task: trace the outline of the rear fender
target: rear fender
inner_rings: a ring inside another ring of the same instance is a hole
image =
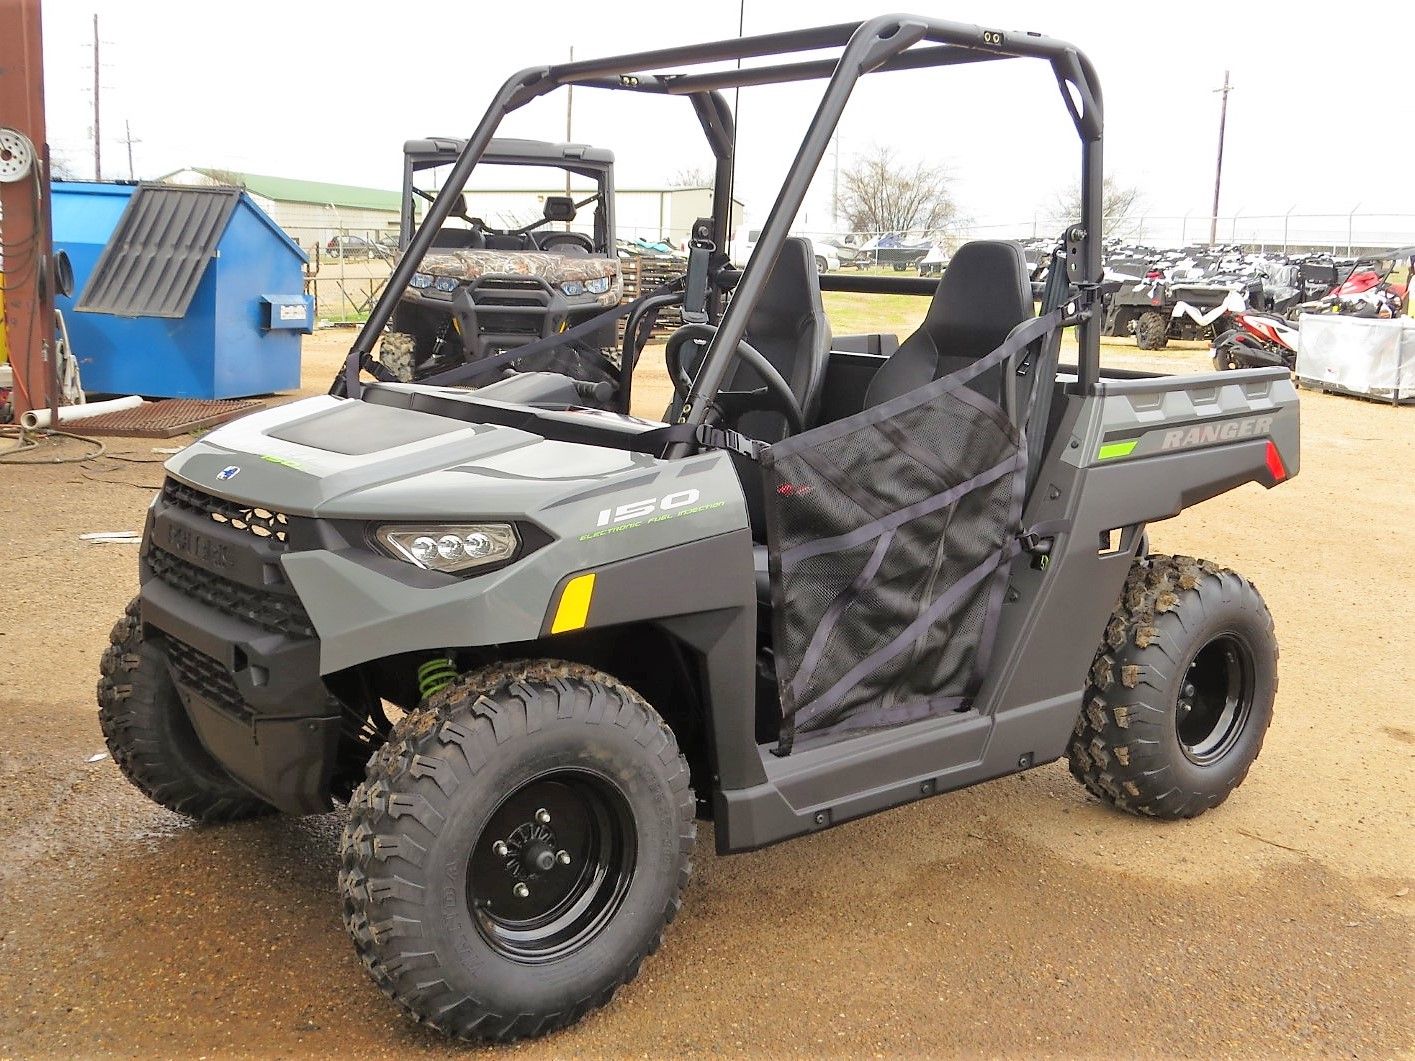
[[[1100,522],[1115,527],[1167,518],[1192,505],[1252,481],[1269,488],[1297,474],[1300,467],[1298,397],[1286,368],[1260,368],[1189,376],[1102,381],[1099,401],[1091,401],[1061,461],[1086,470],[1088,500],[1101,509]]]

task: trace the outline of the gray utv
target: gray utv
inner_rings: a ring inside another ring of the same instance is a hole
[[[1145,525],[1250,481],[1272,488],[1298,471],[1298,400],[1285,369],[1260,369],[1179,377],[1100,369],[1102,99],[1091,63],[1070,44],[1042,37],[895,14],[862,22],[526,70],[508,81],[463,149],[328,395],[254,414],[214,431],[173,458],[144,530],[140,594],[116,625],[99,682],[100,719],[116,763],[158,803],[201,821],[322,812],[347,800],[338,885],[356,951],[379,987],[412,1016],[454,1037],[505,1040],[548,1032],[584,1017],[634,976],[680,907],[700,820],[710,820],[719,854],[749,850],[1066,757],[1075,776],[1100,802],[1150,818],[1189,818],[1222,803],[1256,759],[1273,709],[1277,648],[1267,607],[1246,578],[1206,560],[1149,553]],[[663,423],[583,407],[565,375],[521,372],[473,390],[464,364],[411,384],[380,381],[374,347],[506,113],[567,85],[686,97],[717,159],[713,216],[697,223],[684,284],[615,308],[634,347],[646,308],[678,301],[685,322],[664,348],[677,394]],[[1048,62],[1079,140],[1084,215],[1062,236],[1038,312],[1021,247],[1004,241],[962,245],[939,280],[816,274],[810,244],[787,234],[853,88],[865,73],[1016,58]],[[750,262],[740,274],[726,265],[733,136],[725,89],[817,78],[827,86]],[[917,293],[931,301],[914,335],[831,337],[822,289]],[[735,68],[732,59],[834,51]],[[1065,330],[1076,335],[1076,364],[1058,363]]]

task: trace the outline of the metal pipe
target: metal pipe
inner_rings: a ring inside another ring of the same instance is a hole
[[[38,409],[25,412],[19,419],[21,424],[26,430],[47,429],[54,423],[65,424],[110,413],[137,408],[144,404],[144,399],[139,396],[128,396],[103,401],[64,406],[58,409],[57,422],[50,409]]]
[[[693,65],[760,56],[845,46],[864,23],[852,22],[799,30],[786,31],[621,55],[558,65],[549,68],[548,75],[557,84],[607,76],[640,74],[659,67],[683,64]]]
[[[826,59],[805,62],[720,71],[697,75],[660,76],[658,80],[668,94],[687,94],[705,91],[796,82],[830,77],[836,68],[837,59]],[[918,69],[1006,59],[1009,55],[953,45],[943,45],[913,50],[881,64],[876,68],[879,72]]]

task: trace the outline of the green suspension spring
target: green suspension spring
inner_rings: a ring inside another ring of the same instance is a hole
[[[417,672],[420,698],[426,699],[446,688],[459,676],[452,658],[444,656],[428,660],[419,666]]]

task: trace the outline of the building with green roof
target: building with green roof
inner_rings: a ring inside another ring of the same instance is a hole
[[[389,234],[396,235],[399,221],[400,192],[392,190],[330,183],[194,166],[171,173],[160,179],[169,183],[195,185],[230,185],[243,188],[299,244],[309,252],[316,243],[322,247],[336,234],[350,234],[372,239]]]

